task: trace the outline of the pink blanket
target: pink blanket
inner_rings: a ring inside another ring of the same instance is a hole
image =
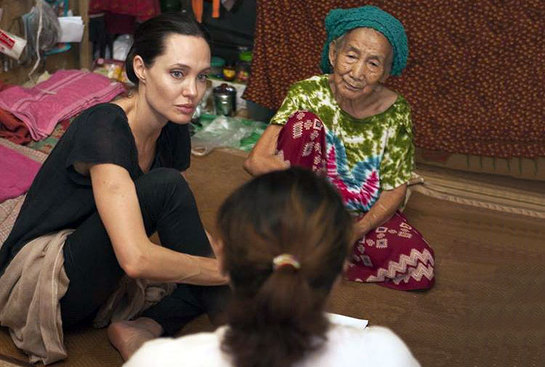
[[[4,201],[18,196],[26,192],[30,186],[41,165],[40,163],[27,157],[20,153],[7,147],[0,145],[0,165],[1,169],[0,180],[0,203]]]
[[[37,141],[49,136],[57,123],[62,120],[67,119],[96,104],[110,101],[117,95],[123,92],[124,88],[120,83],[112,82],[107,78],[99,74],[77,70],[61,70],[52,75],[48,80],[38,84],[34,88],[12,87],[0,93],[0,108],[10,112],[26,124],[33,139]]]

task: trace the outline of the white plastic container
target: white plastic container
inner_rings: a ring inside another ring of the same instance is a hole
[[[0,52],[1,52],[17,60],[18,60],[23,50],[26,45],[27,41],[24,39],[14,35],[1,29],[0,30]]]

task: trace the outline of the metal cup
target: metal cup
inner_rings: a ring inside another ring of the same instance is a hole
[[[236,89],[233,87],[225,83],[213,89],[213,96],[215,111],[215,115],[234,116],[236,112]]]

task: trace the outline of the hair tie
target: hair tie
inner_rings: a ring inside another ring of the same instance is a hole
[[[292,266],[294,269],[299,270],[301,266],[300,263],[293,255],[289,254],[283,254],[276,256],[273,260],[273,270],[277,270],[279,268],[283,266]]]

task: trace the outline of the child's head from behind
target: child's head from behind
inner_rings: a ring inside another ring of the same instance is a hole
[[[234,192],[221,207],[218,217],[218,227],[223,245],[223,266],[230,276],[234,294],[234,299],[229,318],[231,330],[223,346],[234,355],[238,365],[251,365],[252,356],[243,351],[255,346],[253,355],[257,358],[264,353],[272,354],[266,358],[280,358],[277,363],[290,363],[300,358],[306,349],[310,348],[312,336],[322,336],[328,326],[322,314],[325,301],[334,282],[341,272],[350,240],[352,221],[344,206],[340,197],[331,184],[309,171],[297,167],[286,170],[273,172],[257,177]],[[272,260],[286,253],[290,264],[275,267]],[[292,347],[274,342],[278,339],[293,340]],[[267,346],[263,352],[258,349],[264,342]]]

